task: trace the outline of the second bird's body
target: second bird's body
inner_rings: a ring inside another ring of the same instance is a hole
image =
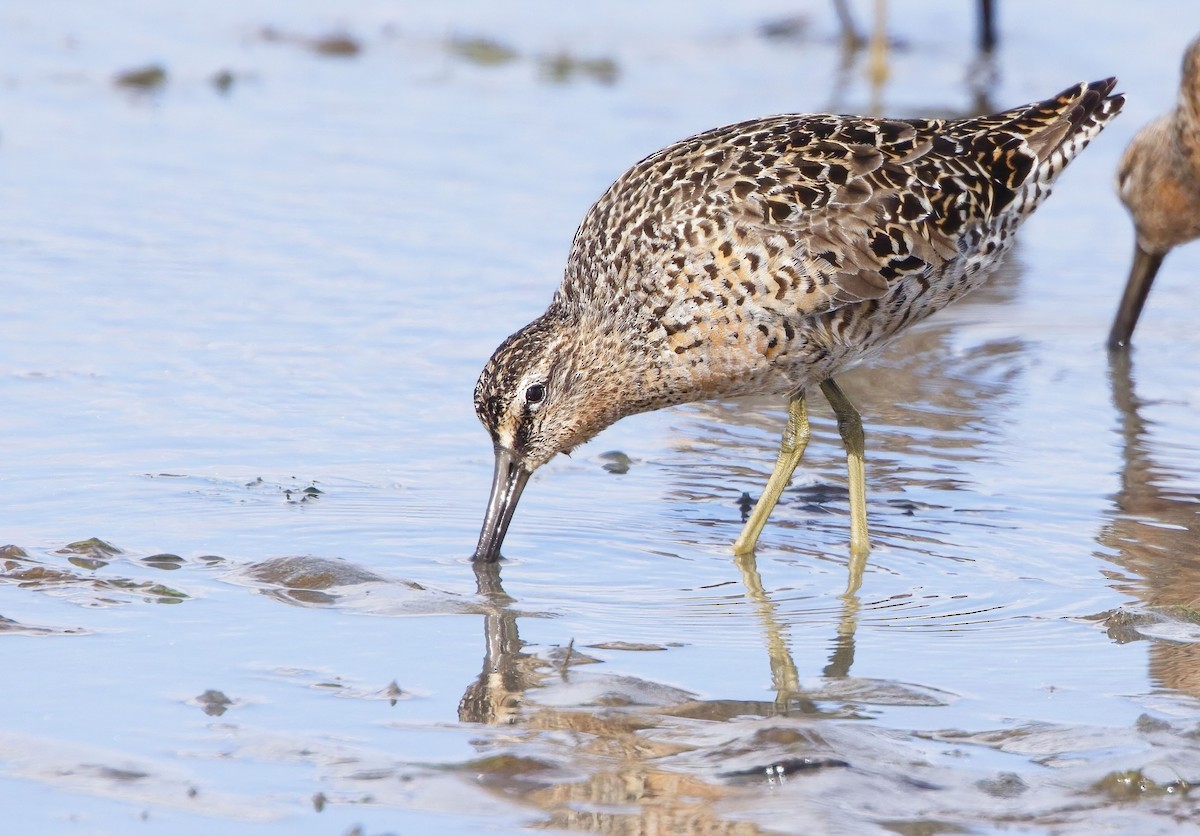
[[[1166,255],[1175,247],[1200,237],[1200,37],[1188,46],[1183,58],[1179,92],[1176,108],[1142,128],[1131,141],[1122,158],[1117,174],[1117,193],[1131,215],[1135,233],[1134,257],[1123,295],[1109,335],[1109,349],[1120,349],[1128,346],[1156,275]]]
[[[784,115],[746,122],[698,134],[651,155],[618,178],[586,215],[575,236],[561,285],[545,314],[503,342],[484,369],[475,392],[476,409],[495,443],[497,462],[493,493],[475,557],[494,560],[527,475],[558,452],[568,451],[626,415],[684,402],[751,394],[787,394],[793,405],[777,472],[738,546],[749,549],[792,470],[808,432],[802,401],[805,389],[820,384],[836,410],[851,457],[852,505],[861,505],[861,448],[858,452],[859,496],[855,503],[854,447],[862,448],[856,414],[831,378],[835,373],[873,354],[900,331],[977,287],[1010,243],[1016,227],[1048,196],[1051,182],[1122,105],[1110,80],[1070,88],[1055,98],[987,117],[960,120],[863,118],[828,115]],[[865,550],[865,509],[857,539]]]

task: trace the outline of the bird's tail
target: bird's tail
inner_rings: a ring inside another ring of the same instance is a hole
[[[1112,93],[1117,79],[1109,78],[1088,84],[1083,83],[1067,89],[1055,97],[1020,109],[1014,114],[1013,127],[1026,136],[1026,141],[1042,163],[1056,162],[1059,170],[1078,154],[1106,125],[1121,109],[1125,101],[1123,95]]]
[[[979,120],[980,127],[998,134],[1009,133],[1008,154],[998,159],[994,172],[998,181],[1011,190],[1014,199],[1008,208],[1021,217],[1028,216],[1049,194],[1051,185],[1068,165],[1120,110],[1124,102],[1123,94],[1112,94],[1117,79],[1109,78],[1100,81],[1078,84],[1049,99],[1017,108]]]

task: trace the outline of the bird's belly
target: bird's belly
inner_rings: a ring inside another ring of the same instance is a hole
[[[694,317],[688,328],[670,333],[666,336],[665,362],[675,368],[675,375],[690,392],[690,400],[758,394],[789,394],[820,382],[842,367],[859,359],[863,352],[855,343],[834,338],[828,317],[795,317],[748,305],[733,311],[725,309]]]
[[[981,285],[1006,246],[1001,245],[990,258],[964,258],[935,277],[915,278],[897,284],[882,298],[853,303],[825,313],[804,316],[751,299],[736,307],[708,307],[696,302],[686,314],[687,327],[667,328],[664,356],[691,389],[693,400],[754,394],[789,394],[816,384],[879,353],[897,334]]]

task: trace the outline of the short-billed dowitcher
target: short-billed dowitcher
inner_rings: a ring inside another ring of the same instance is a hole
[[[1109,335],[1108,348],[1119,349],[1128,345],[1157,272],[1167,253],[1176,246],[1200,237],[1200,37],[1188,46],[1183,59],[1181,84],[1176,109],[1143,127],[1129,144],[1118,167],[1117,192],[1132,217],[1135,229],[1135,245],[1133,261],[1125,289]]]
[[[575,234],[561,285],[545,313],[504,341],[482,371],[474,395],[476,411],[495,444],[494,482],[474,558],[494,561],[529,475],[559,452],[568,452],[624,416],[685,402],[753,394],[789,395],[789,416],[775,469],[734,547],[740,554],[752,551],[768,515],[791,478],[809,436],[804,392],[818,384],[836,412],[850,467],[851,551],[860,556],[868,550],[861,419],[832,376],[876,352],[897,333],[973,289],[1011,243],[1015,229],[1049,193],[1052,181],[1123,105],[1111,79],[1072,87],[1052,99],[984,117],[957,120],[865,118],[829,115],[785,115],[753,120],[701,133],[650,155],[619,177],[590,209]]]

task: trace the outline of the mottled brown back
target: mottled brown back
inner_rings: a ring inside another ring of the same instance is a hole
[[[801,313],[819,313],[843,303],[880,296],[898,277],[925,272],[976,247],[999,226],[1024,188],[1036,193],[1016,207],[1027,214],[1046,193],[1044,187],[1120,107],[1121,97],[1107,97],[1112,81],[1074,87],[1049,100],[991,116],[959,120],[916,119],[904,120],[822,115],[784,115],[748,121],[698,134],[649,156],[620,177],[590,211],[577,231],[561,293],[564,302],[582,303],[598,292],[637,289],[639,275],[660,266],[668,284],[689,258],[714,248],[709,264],[718,265],[734,247],[750,255],[744,269],[751,276],[768,269]]]

